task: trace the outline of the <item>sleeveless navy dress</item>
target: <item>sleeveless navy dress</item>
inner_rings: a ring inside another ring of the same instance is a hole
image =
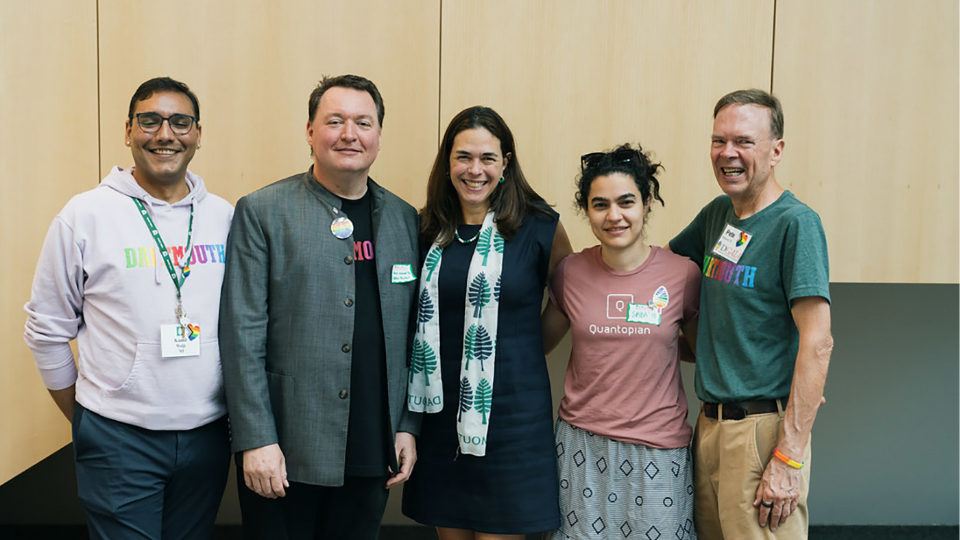
[[[459,454],[456,420],[462,350],[467,273],[476,242],[465,245],[455,241],[445,248],[439,274],[440,350],[444,408],[440,413],[424,414],[417,446],[418,459],[410,479],[404,484],[402,512],[419,523],[435,526],[466,529],[495,534],[526,534],[556,529],[560,524],[556,459],[554,449],[552,399],[541,334],[540,316],[553,239],[559,216],[550,209],[550,216],[529,213],[517,234],[505,244],[502,271],[492,408],[490,416],[485,457]],[[470,239],[480,230],[478,226],[461,226],[458,232],[463,239]],[[430,247],[421,245],[421,259]]]

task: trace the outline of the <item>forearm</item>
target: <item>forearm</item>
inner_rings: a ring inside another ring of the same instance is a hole
[[[53,390],[47,389],[56,404],[68,421],[72,422],[75,404],[75,384],[60,390]]]
[[[832,348],[832,340],[827,335],[827,340],[815,349],[806,351],[801,350],[798,356],[788,404],[786,409],[778,447],[782,453],[799,460],[803,453],[821,402]]]

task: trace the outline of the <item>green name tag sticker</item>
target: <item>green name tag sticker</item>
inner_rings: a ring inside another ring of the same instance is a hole
[[[417,279],[412,270],[412,265],[408,264],[395,264],[392,268],[392,283],[405,283],[413,281]]]
[[[627,322],[654,325],[659,326],[661,322],[661,310],[654,306],[643,304],[629,303],[627,313]]]

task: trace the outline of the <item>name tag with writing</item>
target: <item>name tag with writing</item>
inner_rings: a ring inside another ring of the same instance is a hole
[[[174,324],[169,324],[161,325],[161,357],[166,358],[192,356],[200,356],[200,324],[188,323],[186,325]]]
[[[392,268],[392,283],[405,283],[413,281],[417,279],[412,270],[412,265],[408,264],[394,264]]]
[[[734,263],[738,263],[753,236],[752,234],[739,230],[728,223],[716,243],[713,252],[718,255]]]
[[[630,303],[628,305],[627,322],[646,324],[659,326],[661,322],[661,310],[653,305]]]

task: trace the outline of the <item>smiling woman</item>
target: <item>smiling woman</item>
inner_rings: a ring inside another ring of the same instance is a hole
[[[403,512],[417,521],[437,527],[441,540],[473,538],[473,531],[484,531],[491,540],[544,531],[558,527],[557,486],[551,425],[551,393],[541,338],[540,313],[545,283],[559,260],[571,251],[557,215],[528,184],[521,169],[511,131],[497,112],[485,107],[471,107],[455,116],[446,130],[428,182],[427,204],[421,211],[421,277],[417,332],[412,352],[409,409],[423,413],[416,470],[404,488]]]
[[[550,285],[551,299],[543,315],[544,340],[548,353],[571,328],[572,346],[556,432],[561,515],[573,516],[547,537],[557,540],[594,537],[596,523],[613,524],[625,535],[632,531],[668,531],[682,539],[695,538],[692,522],[693,473],[687,446],[692,430],[686,422],[687,406],[679,370],[679,331],[682,327],[693,351],[699,300],[699,268],[689,260],[645,243],[644,228],[652,200],[662,201],[656,176],[661,167],[638,147],[623,145],[612,151],[583,155],[576,199],[600,245],[566,258],[557,268]],[[614,463],[623,474],[610,475],[601,469],[579,466],[584,463]],[[646,474],[629,474],[639,468]],[[586,493],[604,494],[593,498]]]

